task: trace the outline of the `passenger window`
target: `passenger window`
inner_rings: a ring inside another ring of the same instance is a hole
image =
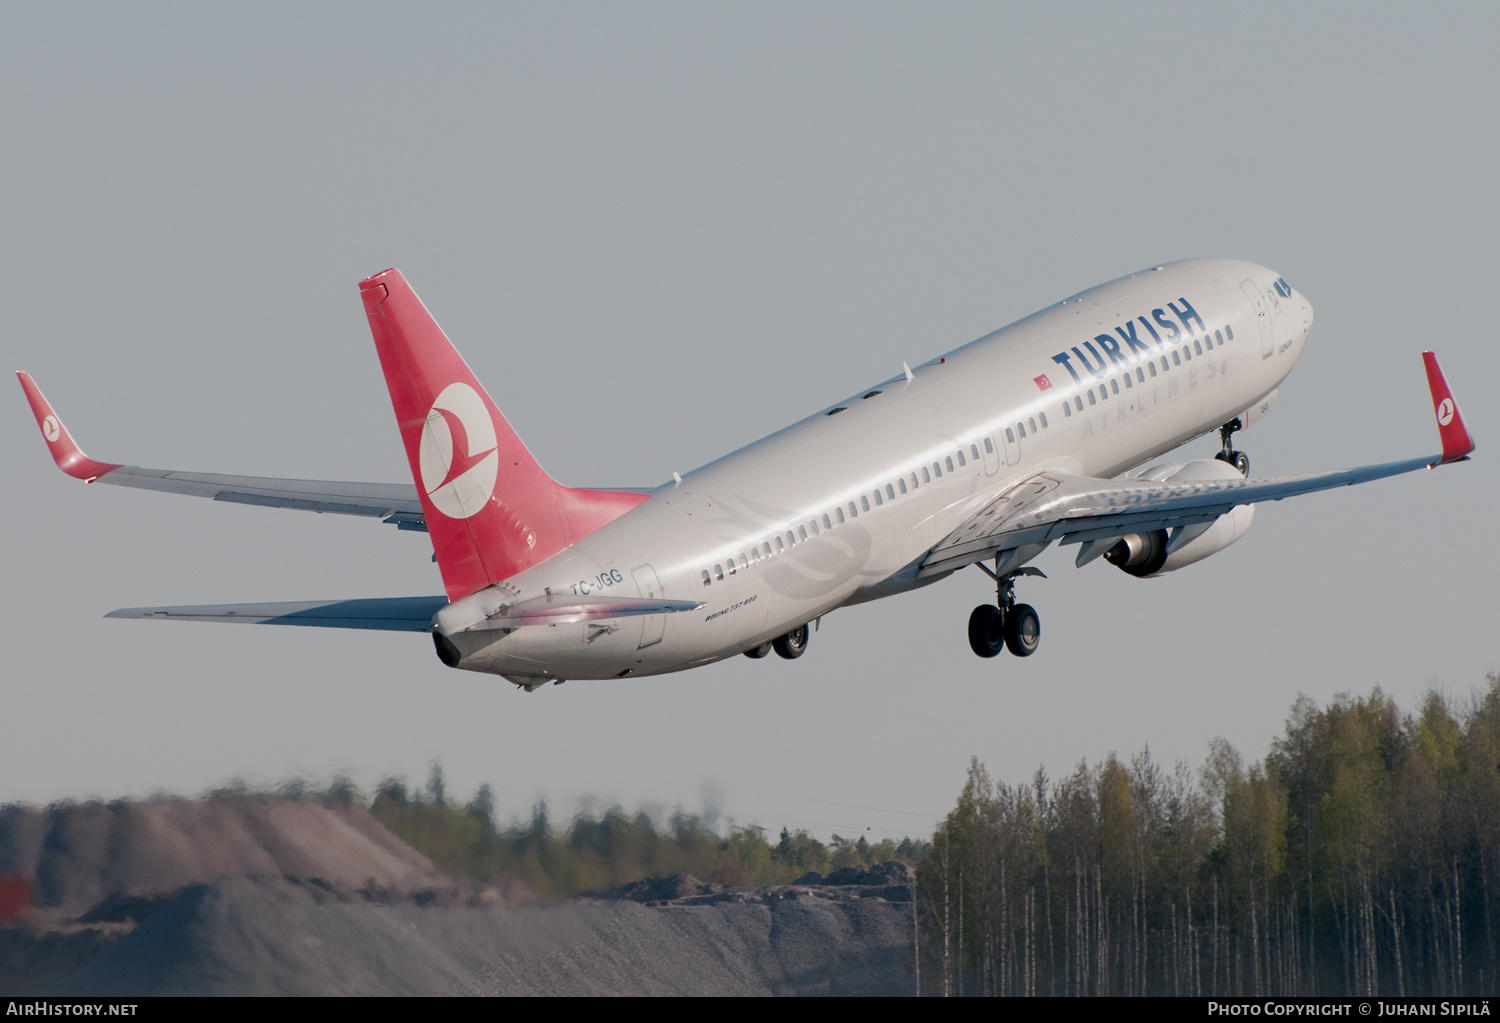
[[[1111,393],[1115,395],[1119,395],[1119,385],[1117,379],[1113,379],[1110,381]]]
[[[819,535],[819,529],[816,517],[809,521],[809,528],[811,535],[815,537]]]
[[[845,523],[846,521],[842,508],[836,508],[835,513],[837,523],[841,525]]]
[[[1225,329],[1224,327],[1226,337],[1231,342],[1234,338],[1233,332],[1231,326],[1226,324]]]
[[[808,532],[806,526],[800,526],[798,532],[800,540],[804,542],[808,541]]]
[[[1223,335],[1219,330],[1214,331],[1215,345],[1222,346],[1224,342]]]
[[[1173,362],[1173,366],[1180,366],[1182,361],[1178,352],[1179,351],[1174,350],[1172,354]]]
[[[1183,346],[1182,353],[1184,361],[1191,361],[1192,355],[1187,345]]]
[[[1201,356],[1203,355],[1203,350],[1200,341],[1195,339],[1193,346],[1196,355]]]
[[[1048,426],[1047,420],[1044,412],[1038,414],[1039,416],[1042,428],[1047,428]],[[1065,410],[1067,407],[1065,404]]]
[[[1024,424],[1020,423],[1016,423],[1016,430],[1018,437],[1024,439],[1026,435]]]
[[[796,539],[792,531],[789,530],[786,536],[788,549],[789,548],[795,547]]]
[[[822,518],[824,528],[830,530],[833,528],[833,524],[828,514],[825,513]]]
[[[1012,428],[1008,427],[1005,430],[1007,443],[1014,444],[1016,439]]]
[[[1082,412],[1083,410],[1083,400],[1081,396],[1075,396],[1074,400],[1077,411]]]
[[[882,506],[883,502],[881,494],[878,488],[874,493],[875,502],[876,506]]]
[[[1128,371],[1123,376],[1126,389],[1131,389],[1133,385],[1132,377]]]
[[[986,454],[994,454],[994,449],[991,438],[987,435],[984,439],[985,450]]]
[[[849,504],[849,512],[851,518],[857,518],[858,512],[855,502],[851,501]]]
[[[1148,367],[1150,375],[1153,378],[1157,376],[1157,372],[1155,363],[1153,362],[1148,364]]]
[[[784,552],[786,548],[781,537],[778,535],[775,539],[777,554]]]
[[[966,466],[965,456],[961,450],[957,452],[958,462],[959,466],[962,467]]]
[[[894,488],[892,484],[887,484],[885,488],[888,499],[894,501],[896,496]]]
[[[922,469],[922,482],[925,484],[930,484],[932,479],[931,475],[925,465]],[[935,462],[933,468],[937,468]]]
[[[710,572],[705,568],[702,572],[703,585],[708,587],[711,583]]]
[[[1089,406],[1094,406],[1098,404],[1094,393],[1092,389],[1087,391]]]
[[[714,567],[715,578],[721,582],[724,578],[724,574],[722,566],[723,565],[717,564]]]
[[[1161,365],[1163,372],[1168,371],[1170,367],[1167,360],[1167,358],[1164,354],[1161,358]],[[1180,361],[1178,364],[1180,365]]]
[[[862,495],[860,503],[864,512],[870,512],[870,506],[869,497]]]
[[[752,547],[750,550],[751,560],[753,564],[758,564],[760,560],[760,555],[758,547]]]
[[[897,480],[899,491],[903,496],[909,493],[906,481],[904,477]]]
[[[771,543],[768,541],[764,543],[764,553],[767,558],[770,558],[772,556],[772,552]]]
[[[977,445],[971,444],[971,455],[974,461],[978,462],[981,459]]]
[[[1063,406],[1065,415],[1065,417],[1071,417],[1072,413],[1072,408],[1070,403],[1065,402]]]
[[[729,575],[735,575],[737,570],[735,562],[732,555],[727,561]]]
[[[1098,396],[1101,401],[1105,400],[1109,397],[1107,387],[1102,383],[1098,388]]]
[[[1145,383],[1145,371],[1139,367],[1136,368],[1136,379],[1138,383]]]
[[[1036,421],[1034,417],[1029,417],[1028,420],[1032,433],[1035,434],[1037,431],[1037,426]]]
[[[910,475],[911,484],[913,491],[919,486],[917,474],[914,470]]]
[[[947,456],[944,461],[946,465],[947,471],[951,473],[954,471],[953,461],[951,456]]]

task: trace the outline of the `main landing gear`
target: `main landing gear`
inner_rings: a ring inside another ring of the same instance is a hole
[[[1232,435],[1242,429],[1241,419],[1237,418],[1221,426],[1220,431],[1222,451],[1214,456],[1218,460],[1231,464],[1244,476],[1248,477],[1249,467],[1248,455],[1234,450],[1232,442]]]
[[[808,624],[806,623],[771,641],[743,652],[745,656],[754,659],[765,658],[773,649],[780,656],[786,659],[795,659],[801,656],[807,648],[810,630]]]
[[[979,562],[979,567],[994,579],[997,585],[997,601],[995,605],[983,605],[974,609],[969,619],[968,634],[971,647],[977,655],[987,658],[997,656],[1003,648],[1008,648],[1012,654],[1022,657],[1030,656],[1038,648],[1040,636],[1039,616],[1032,606],[1014,602],[1014,579],[1023,576],[1047,577],[1038,569],[1028,566],[999,576],[985,564]]]

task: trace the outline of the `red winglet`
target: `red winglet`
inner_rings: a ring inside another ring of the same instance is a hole
[[[57,466],[68,475],[89,483],[121,465],[94,461],[82,452],[27,372],[18,370],[18,376],[39,427],[48,444],[49,450]]]
[[[1475,450],[1475,445],[1463,421],[1462,416],[1447,384],[1433,352],[1423,352],[1423,357],[1442,444],[1442,463],[1461,460]]]

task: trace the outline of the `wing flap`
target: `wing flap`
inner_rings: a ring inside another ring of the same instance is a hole
[[[653,598],[620,598],[604,596],[580,596],[569,594],[552,594],[501,608],[483,617],[467,622],[463,620],[474,612],[472,608],[457,603],[447,615],[440,615],[437,623],[441,631],[449,635],[459,632],[510,629],[536,625],[546,625],[694,611],[705,606],[702,602]]]
[[[118,618],[299,626],[386,631],[429,632],[435,614],[449,603],[444,595],[418,597],[376,598],[345,600],[126,608],[111,611],[105,617]]]

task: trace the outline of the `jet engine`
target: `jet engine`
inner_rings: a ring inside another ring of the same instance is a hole
[[[1167,530],[1154,530],[1125,536],[1104,555],[1105,560],[1131,575],[1143,578],[1163,575],[1201,560],[1224,549],[1244,535],[1253,520],[1254,505],[1241,505],[1211,522],[1179,527],[1186,535],[1171,548],[1171,537]],[[1153,466],[1137,474],[1136,478],[1166,481],[1228,480],[1242,478],[1236,467],[1216,459],[1202,459]]]

